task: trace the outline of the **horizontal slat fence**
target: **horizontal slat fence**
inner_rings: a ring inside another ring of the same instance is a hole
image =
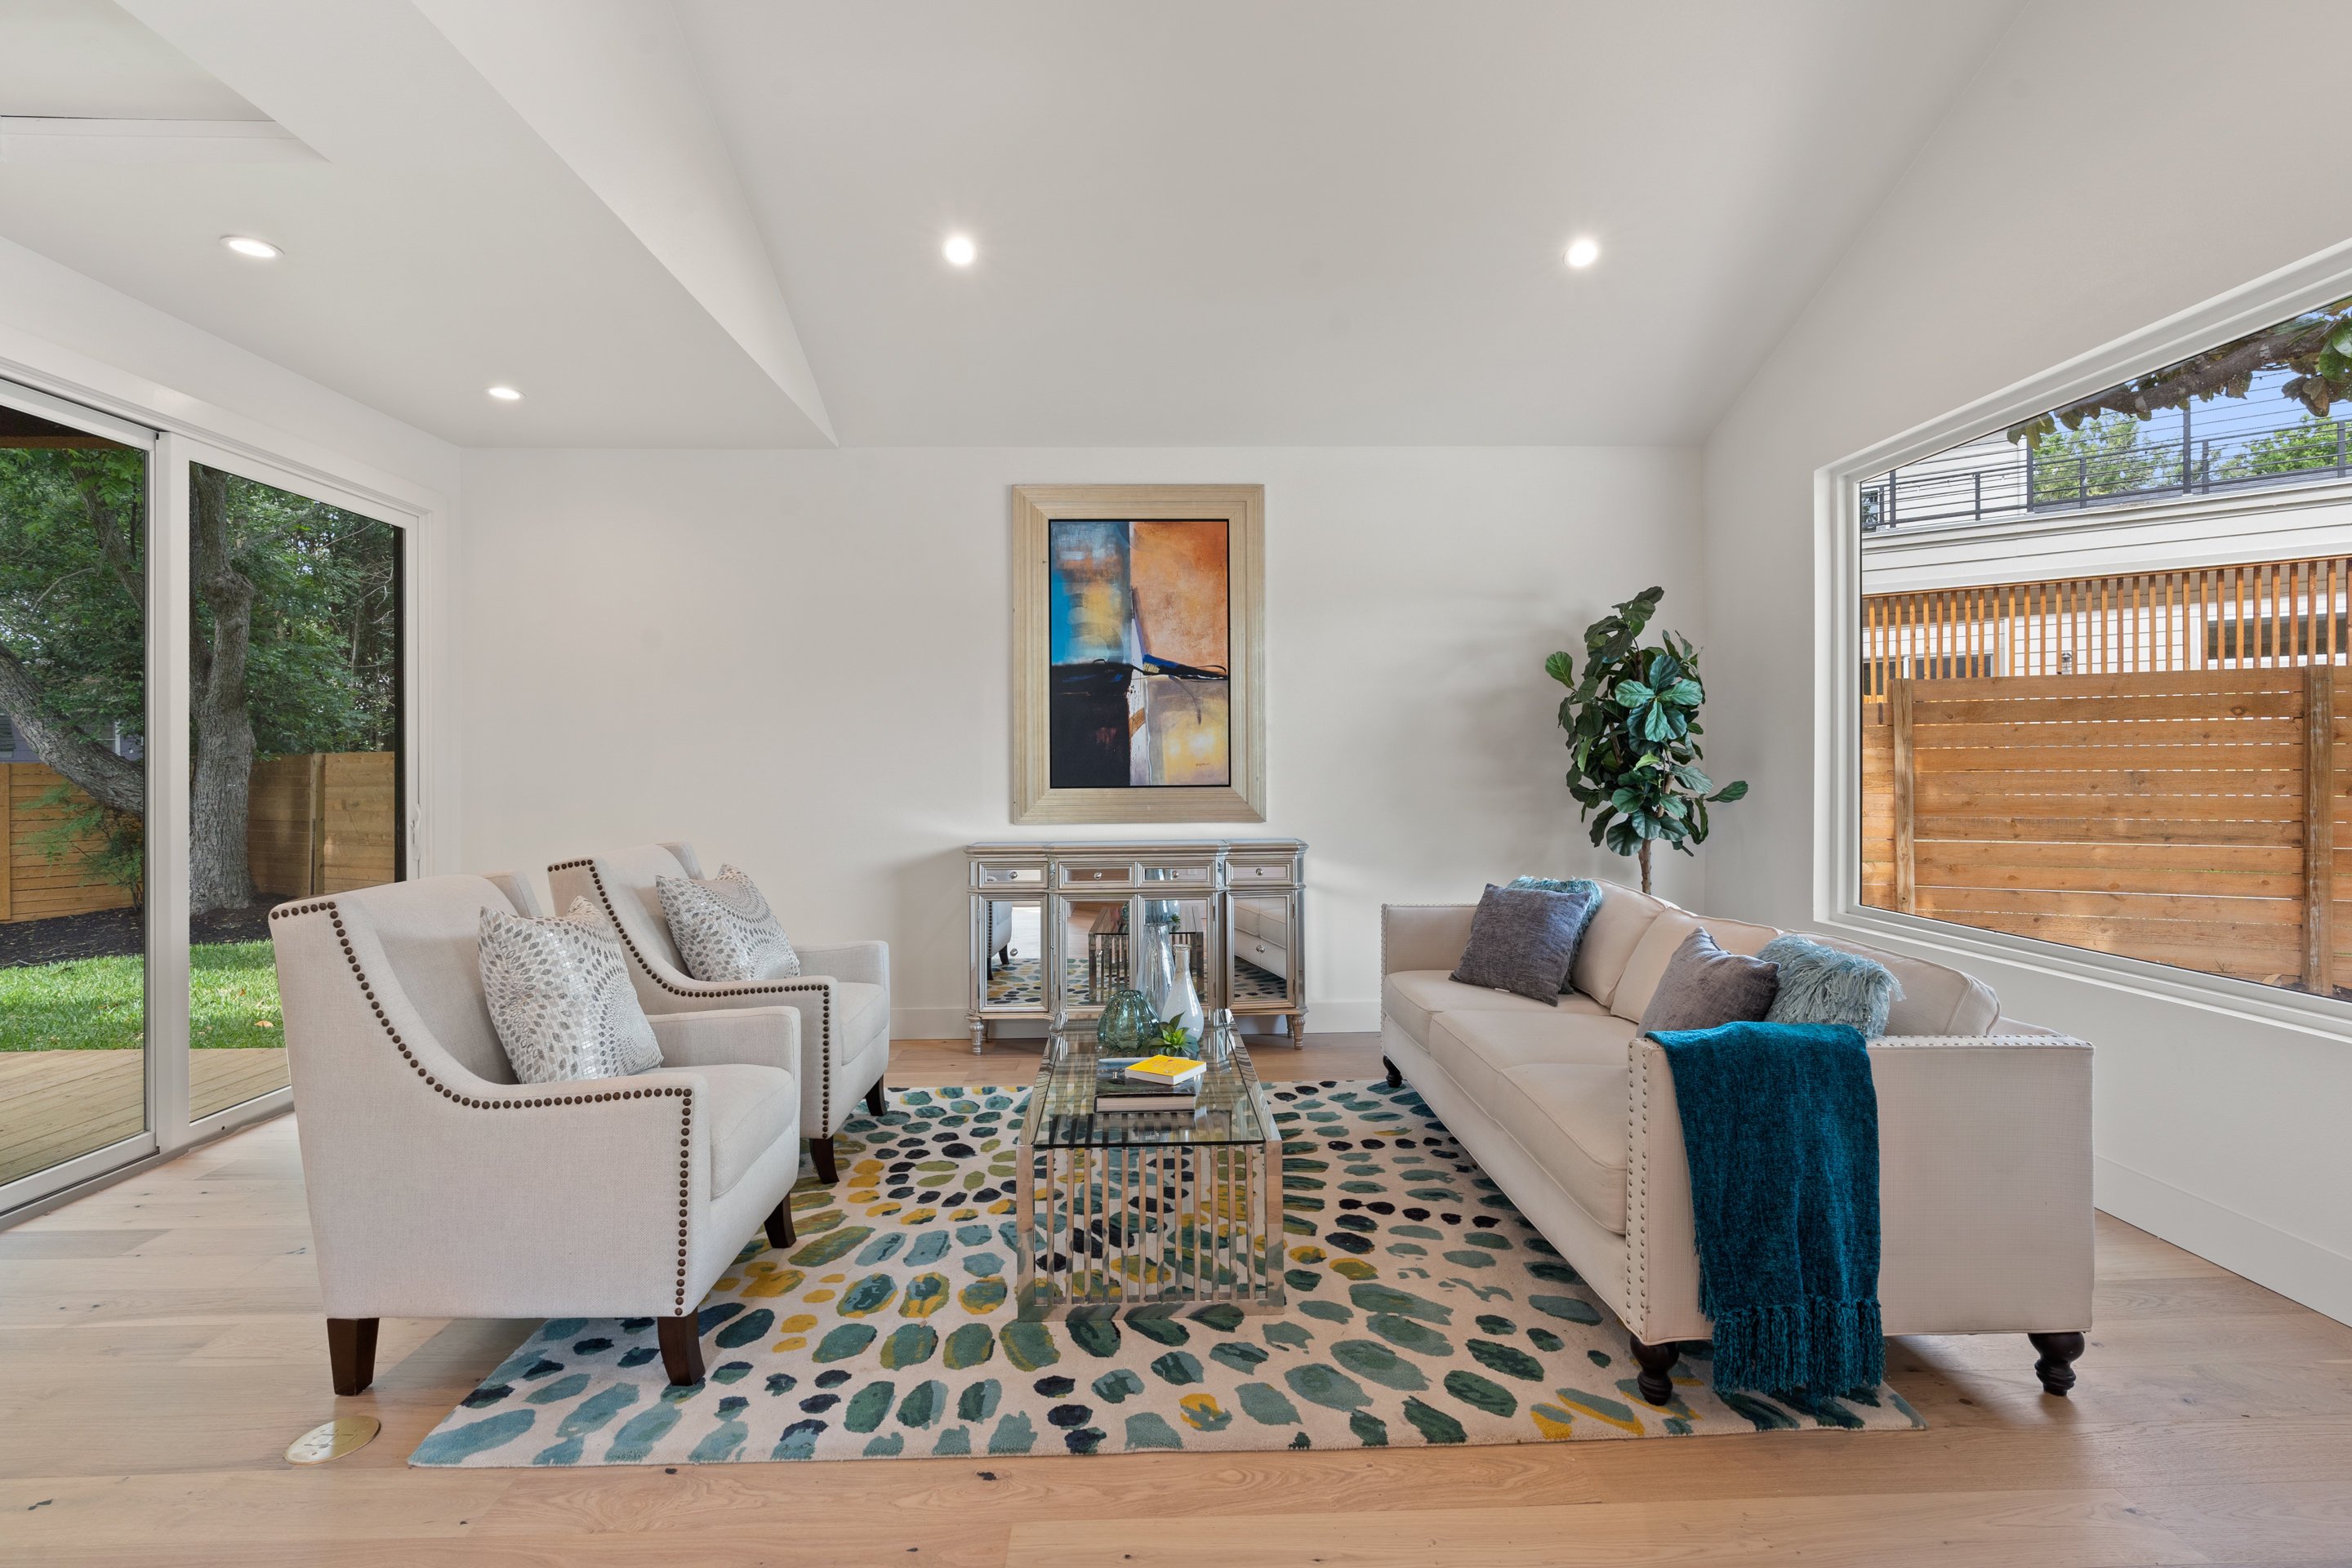
[[[53,861],[44,850],[51,832],[71,806],[42,804],[67,781],[43,764],[0,763],[6,779],[0,785],[0,828],[5,828],[5,875],[0,875],[0,920],[41,920],[129,906],[135,900],[130,889],[89,879],[79,853]],[[77,851],[97,848],[95,840],[84,837],[74,844]]]
[[[290,898],[348,890],[395,879],[397,849],[395,763],[394,752],[338,752],[272,759],[254,765],[249,790],[247,853],[257,892]],[[37,841],[61,810],[37,804],[66,781],[38,763],[5,763],[5,784],[0,786],[0,921],[34,921],[127,906],[133,900],[130,889],[94,881],[76,857],[51,861]]]
[[[2175,672],[2345,662],[2352,654],[2352,556],[2329,557],[1867,595],[1863,602],[1863,689],[1865,699],[1884,699],[1896,676],[1919,679]]]
[[[2352,913],[2336,896],[2352,889],[2352,826],[2344,784],[2352,763],[2351,670],[2322,663],[2298,668],[2209,668],[2157,673],[1915,679],[1891,674],[1883,699],[1864,703],[1863,900],[1873,905],[2216,973],[2332,993],[2337,973],[2352,976]]]

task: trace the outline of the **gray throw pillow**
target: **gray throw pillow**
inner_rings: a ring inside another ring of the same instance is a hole
[[[1639,1024],[1642,1033],[1713,1028],[1728,1023],[1763,1020],[1772,1005],[1778,986],[1777,967],[1772,962],[1723,952],[1703,927],[1689,933],[1673,955]]]
[[[480,982],[495,1031],[520,1083],[541,1083],[627,1076],[662,1065],[659,1047],[628,976],[618,934],[586,899],[575,899],[564,919],[526,918],[501,910],[483,909],[478,926]]]
[[[1590,909],[1571,895],[1532,889],[1500,888],[1488,884],[1475,912],[1468,942],[1452,979],[1458,984],[1507,991],[1555,1007],[1565,984],[1577,942],[1590,918]]]
[[[1536,889],[1576,897],[1584,900],[1584,909],[1577,925],[1575,939],[1571,945],[1571,965],[1574,947],[1580,945],[1584,934],[1601,904],[1603,894],[1598,882],[1582,879],[1554,879],[1524,875],[1515,879],[1508,886],[1514,889]],[[1560,988],[1563,994],[1573,991],[1572,980],[1564,980]]]
[[[1883,1037],[1892,1004],[1904,994],[1895,974],[1874,960],[1793,935],[1784,935],[1767,944],[1758,956],[1778,964],[1779,990],[1766,1020],[1776,1023],[1820,1023],[1850,1025],[1861,1031],[1866,1039]]]
[[[707,982],[756,981],[795,977],[802,973],[801,961],[764,897],[744,871],[724,864],[716,877],[709,879],[656,877],[656,892],[671,935],[690,976]]]

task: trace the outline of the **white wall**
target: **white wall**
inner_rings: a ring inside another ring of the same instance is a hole
[[[2352,47],[2352,10],[2338,4],[2248,4],[2219,12],[2193,3],[2032,5],[1714,434],[1704,457],[1714,668],[1709,731],[1723,763],[1762,781],[1751,806],[1726,816],[1707,864],[1709,907],[1790,924],[1808,921],[1814,875],[1814,469],[2344,239],[2352,229],[2352,164],[2296,156],[2308,139],[2307,110],[2292,92],[2230,91],[2228,112],[2180,120],[2163,107],[2210,100],[2214,83],[2258,81],[2280,57],[2337,58]],[[2086,1036],[2098,1045],[2096,1132],[2101,1206],[2337,1317],[2352,1321],[2351,1044],[2213,1010],[2147,999],[2012,963],[1972,963],[2016,1015]]]
[[[1482,878],[1625,867],[1586,845],[1560,779],[1566,763],[1542,659],[1615,600],[1663,583],[1670,624],[1701,637],[1696,453],[1644,449],[863,450],[799,453],[501,451],[466,459],[466,862],[529,869],[599,847],[681,837],[753,872],[795,935],[886,938],[892,943],[899,1035],[941,1037],[962,1032],[966,956],[963,844],[981,837],[1052,836],[1010,824],[1010,485],[1022,482],[1265,482],[1270,819],[1262,826],[1093,830],[1198,837],[1260,833],[1309,842],[1309,1028],[1376,1027],[1380,903],[1475,898]],[[1694,866],[1666,868],[1664,891],[1696,892]]]

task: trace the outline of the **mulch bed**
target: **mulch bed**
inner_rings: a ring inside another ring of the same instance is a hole
[[[0,923],[0,967],[26,966],[99,957],[136,955],[143,951],[143,909],[123,908],[45,920]],[[247,906],[208,911],[191,918],[191,941],[197,945],[268,940],[268,912],[279,900],[268,899]]]

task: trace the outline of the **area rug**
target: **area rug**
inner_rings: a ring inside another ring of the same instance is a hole
[[[844,1175],[833,1190],[805,1179],[792,1199],[800,1239],[782,1255],[754,1240],[700,1307],[708,1379],[688,1389],[666,1384],[651,1319],[550,1321],[527,1339],[410,1456],[416,1466],[515,1467],[1482,1444],[1821,1430],[1906,1430],[1926,1425],[1889,1386],[1856,1399],[1775,1399],[1710,1392],[1704,1345],[1685,1355],[1666,1408],[1639,1399],[1625,1330],[1465,1154],[1412,1091],[1370,1081],[1269,1085],[1284,1145],[1288,1309],[1274,1315],[1207,1305],[1168,1318],[1031,1324],[1014,1321],[1013,1145],[1027,1090],[979,1087],[901,1090],[884,1115],[849,1122],[837,1141]]]

